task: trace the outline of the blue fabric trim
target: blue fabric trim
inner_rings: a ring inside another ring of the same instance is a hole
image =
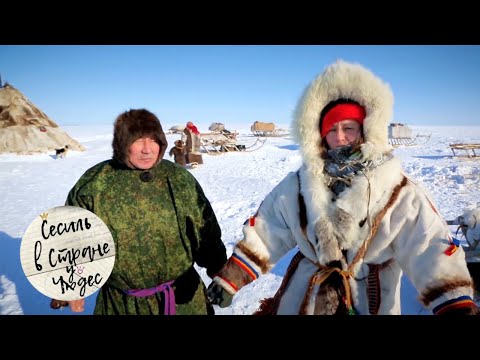
[[[433,309],[433,313],[436,313],[443,308],[457,302],[466,301],[464,300],[469,300],[473,302],[473,299],[469,296],[462,296],[457,298],[449,300],[437,306]]]
[[[232,256],[236,257],[239,260],[255,274],[257,278],[259,277],[258,272],[248,263],[241,257],[237,254],[236,253],[232,253]]]

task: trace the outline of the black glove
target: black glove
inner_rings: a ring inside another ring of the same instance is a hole
[[[224,308],[230,306],[232,302],[233,296],[228,293],[223,287],[214,281],[212,281],[207,290],[207,296],[210,303],[214,305],[218,305],[222,308]]]

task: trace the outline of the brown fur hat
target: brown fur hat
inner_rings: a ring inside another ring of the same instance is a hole
[[[168,144],[166,137],[159,120],[153,113],[145,109],[132,109],[119,115],[115,121],[114,126],[113,143],[112,141],[113,153],[113,158],[123,163],[129,167],[134,168],[128,160],[129,156],[128,150],[132,143],[141,137],[151,135],[157,140],[160,147],[159,155],[154,167],[161,161],[167,148]]]

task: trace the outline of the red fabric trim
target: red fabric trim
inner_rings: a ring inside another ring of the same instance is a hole
[[[476,307],[475,303],[471,300],[466,300],[450,304],[442,308],[435,312],[435,315],[440,315],[452,310],[457,309],[465,308]]]
[[[336,123],[340,121],[347,120],[354,120],[361,124],[363,124],[366,114],[364,107],[356,104],[350,103],[344,104],[339,104],[335,106],[327,112],[324,117],[321,126],[321,136],[325,137],[328,132],[332,127]]]
[[[215,276],[221,279],[226,283],[232,287],[235,291],[238,291],[238,287],[232,282],[221,276],[217,275]]]

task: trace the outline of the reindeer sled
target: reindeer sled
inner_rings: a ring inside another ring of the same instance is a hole
[[[448,225],[458,225],[456,236],[461,232],[461,237],[465,238],[466,244],[461,245],[465,253],[465,257],[469,271],[473,279],[476,291],[480,293],[480,208],[465,211],[463,215],[454,220],[447,220]]]
[[[238,132],[225,129],[224,123],[212,123],[208,129],[212,132],[206,133],[200,133],[202,148],[209,155],[226,153],[236,151],[240,151],[249,152],[257,150],[265,143],[266,139],[257,139],[252,145],[238,144],[237,142]]]
[[[429,141],[431,134],[428,135],[424,134],[418,134],[415,136],[413,136],[411,128],[404,124],[398,123],[391,123],[388,128],[388,138],[389,144],[395,147],[404,146],[410,146],[421,145],[425,144]]]

